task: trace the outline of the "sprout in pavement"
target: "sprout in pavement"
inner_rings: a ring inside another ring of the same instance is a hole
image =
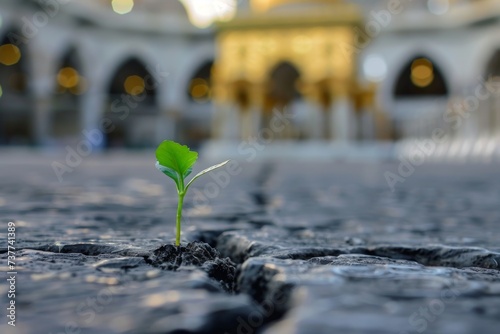
[[[198,153],[190,150],[187,146],[179,144],[173,141],[169,141],[165,140],[159,145],[156,151],[156,156],[157,160],[156,164],[156,168],[169,177],[175,182],[178,194],[178,203],[176,219],[176,246],[180,245],[181,226],[182,210],[184,198],[188,189],[194,180],[205,174],[225,165],[230,161],[228,160],[208,168],[195,175],[186,185],[186,177],[191,174],[193,165],[195,164],[198,158]]]

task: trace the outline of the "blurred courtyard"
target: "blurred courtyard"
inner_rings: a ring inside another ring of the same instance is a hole
[[[0,266],[8,280],[0,283],[0,299],[3,310],[0,332],[11,334],[90,333],[106,334],[243,333],[282,334],[381,333],[497,334],[500,323],[500,177],[500,2],[493,0],[1,0],[0,5],[0,207],[1,223]],[[181,247],[174,247],[177,194],[173,183],[155,169],[155,149],[162,140],[174,140],[200,152],[200,160],[193,173],[230,158],[231,163],[197,181],[185,200]]]

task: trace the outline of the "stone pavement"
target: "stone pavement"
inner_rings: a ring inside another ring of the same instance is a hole
[[[154,168],[153,152],[119,153],[89,157],[59,182],[51,166],[53,160],[64,161],[64,156],[0,150],[0,251],[2,272],[7,272],[7,221],[16,223],[16,328],[0,322],[0,333],[143,333],[263,333],[267,334],[312,333],[497,333],[500,326],[500,184],[499,165],[425,163],[391,191],[384,178],[384,171],[397,172],[398,164],[393,162],[282,162],[235,163],[230,170],[200,179],[186,199],[182,251],[173,248],[176,195],[173,183]],[[9,286],[3,278],[0,287],[2,318],[6,319]],[[196,169],[208,166],[203,160]]]

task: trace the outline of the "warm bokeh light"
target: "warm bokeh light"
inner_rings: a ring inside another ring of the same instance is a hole
[[[135,96],[143,93],[145,89],[145,83],[143,78],[137,75],[132,75],[128,77],[127,77],[124,83],[124,88],[127,94]]]
[[[1,84],[0,87],[0,99],[3,95],[3,90]]]
[[[131,12],[134,6],[134,0],[112,0],[111,4],[114,12],[115,12],[122,15]]]
[[[411,79],[414,84],[419,87],[426,87],[432,83],[434,79],[434,72],[432,63],[428,59],[420,58],[415,60],[412,64],[411,69]]]
[[[57,76],[57,80],[60,86],[66,88],[72,88],[76,87],[79,83],[80,79],[80,77],[77,71],[73,68],[69,67],[65,67],[60,70]]]
[[[191,96],[195,99],[200,99],[207,98],[209,94],[210,90],[208,83],[206,80],[200,78],[196,78],[191,81],[191,86],[190,84],[191,89],[190,92]]]
[[[253,0],[251,3],[253,9],[259,12],[264,12],[268,10],[271,6],[273,4],[273,0]]]
[[[0,47],[0,63],[7,66],[10,66],[15,64],[18,63],[21,58],[21,52],[19,48],[15,45],[11,44],[5,44],[1,46]]]
[[[196,27],[203,28],[207,27],[215,21],[227,21],[232,19],[236,13],[237,6],[236,5],[236,0],[213,0],[209,1],[205,0],[180,0],[186,6],[190,20]]]

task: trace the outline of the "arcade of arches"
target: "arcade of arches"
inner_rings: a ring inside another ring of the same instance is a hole
[[[143,64],[135,58],[131,58],[122,63],[115,72],[109,85],[108,92],[108,102],[105,117],[110,120],[114,127],[113,130],[106,133],[105,145],[108,147],[120,147],[125,146],[135,148],[154,146],[158,139],[154,136],[151,136],[152,130],[162,123],[156,105],[156,90],[154,84],[154,79]]]
[[[236,17],[233,21],[219,24],[216,35],[216,56],[210,39],[210,47],[185,62],[186,67],[175,66],[179,60],[166,59],[181,85],[168,85],[167,81],[156,88],[148,85],[155,59],[129,55],[128,51],[106,60],[106,66],[93,66],[88,47],[76,41],[67,41],[49,51],[47,57],[36,56],[43,50],[42,44],[26,43],[17,27],[5,25],[0,38],[0,145],[29,145],[36,144],[65,145],[81,138],[82,130],[95,128],[101,119],[111,119],[115,130],[107,134],[104,146],[150,147],[168,136],[194,146],[209,138],[236,139],[256,137],[262,129],[273,129],[277,115],[287,122],[273,134],[276,139],[306,139],[353,140],[393,139],[428,136],[430,131],[440,126],[448,104],[466,103],[481,76],[486,82],[486,88],[497,91],[500,80],[500,51],[492,52],[493,44],[481,50],[479,59],[471,59],[471,70],[462,76],[455,62],[447,61],[455,55],[429,51],[424,47],[409,58],[409,49],[393,58],[402,61],[402,67],[389,66],[385,80],[378,87],[374,84],[363,84],[358,81],[358,55],[350,46],[355,45],[355,30],[364,24],[362,15],[353,7],[341,1],[325,0],[253,0],[252,5],[253,13]],[[500,94],[489,94],[455,135],[465,137],[500,135]],[[377,100],[385,109],[383,113],[374,101],[377,91]],[[399,123],[395,114],[407,117]],[[175,39],[164,44],[170,47]],[[209,124],[213,116],[212,129]]]

